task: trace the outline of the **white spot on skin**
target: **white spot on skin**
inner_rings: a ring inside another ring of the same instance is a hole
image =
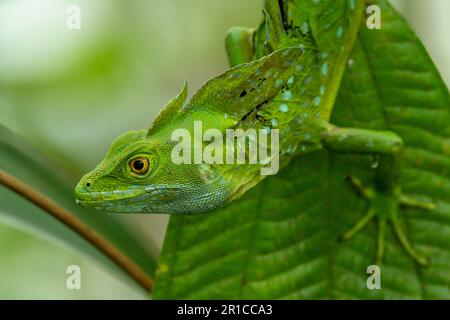
[[[328,73],[328,64],[326,63],[324,63],[321,68],[321,72],[325,77]]]
[[[290,85],[294,84],[295,80],[295,78],[296,77],[292,76],[289,78],[287,83]]]
[[[307,22],[303,22],[300,27],[301,32],[304,34],[308,33],[309,31],[309,26]]]
[[[282,99],[286,100],[290,100],[292,97],[292,92],[290,91],[286,91],[282,93]]]
[[[344,30],[342,26],[338,27],[338,28],[336,32],[336,36],[339,38],[341,38],[343,34]]]
[[[350,58],[348,61],[348,66],[351,67],[353,66],[355,62],[354,59]]]
[[[304,70],[304,66],[301,64],[297,65],[296,64],[295,70],[296,72],[300,72]]]
[[[288,112],[289,109],[287,104],[280,104],[279,107],[279,111],[284,113]]]
[[[312,101],[315,106],[319,106],[321,101],[321,97],[316,97],[312,100],[314,101]]]
[[[278,120],[274,118],[274,119],[271,120],[271,124],[273,127],[277,127],[278,125]]]
[[[321,58],[325,60],[326,59],[328,58],[329,54],[328,52],[324,52],[321,54]]]
[[[277,79],[275,82],[275,87],[281,87],[283,84],[283,80],[281,79]]]
[[[356,0],[349,0],[349,6],[351,10],[354,10],[356,7]]]
[[[320,95],[324,95],[325,91],[325,86],[322,85],[319,90],[320,91]]]
[[[309,140],[311,137],[311,135],[308,131],[306,134],[305,132],[304,138],[305,140]]]

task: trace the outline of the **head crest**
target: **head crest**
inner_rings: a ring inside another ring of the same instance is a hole
[[[176,114],[180,112],[186,101],[188,92],[187,81],[185,81],[182,90],[178,94],[178,95],[168,102],[166,106],[161,110],[150,128],[147,133],[147,137],[159,130],[163,126],[165,122],[171,118]]]

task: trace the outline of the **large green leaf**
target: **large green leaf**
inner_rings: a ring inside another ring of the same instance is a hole
[[[73,193],[74,181],[61,166],[44,155],[22,138],[0,125],[0,169],[5,171],[17,177],[51,198],[65,208],[69,210],[112,243],[149,274],[154,273],[156,250],[147,250],[143,244],[139,242],[133,234],[133,230],[127,226],[123,217],[111,214],[93,214],[87,210],[76,205]],[[58,245],[62,244],[92,258],[101,265],[130,282],[132,280],[110,260],[87,241],[42,210],[4,187],[0,187],[0,221],[25,229]]]
[[[382,30],[369,30],[362,26],[347,67],[333,113],[332,120],[336,125],[392,130],[401,135],[406,144],[406,158],[402,184],[405,193],[435,201],[438,207],[433,211],[402,209],[401,218],[415,249],[432,260],[430,267],[418,267],[404,252],[391,232],[387,233],[384,263],[381,268],[382,290],[369,290],[366,285],[368,265],[374,264],[376,226],[371,223],[354,238],[346,242],[338,242],[338,237],[363,215],[367,204],[355,194],[343,177],[350,175],[357,176],[370,186],[373,180],[372,158],[368,157],[338,155],[321,151],[294,161],[278,175],[265,180],[247,193],[244,197],[225,208],[203,216],[172,216],[157,273],[154,298],[285,298],[304,299],[327,298],[387,298],[450,298],[450,112],[449,93],[423,47],[406,23],[385,1],[379,1],[383,15]]]

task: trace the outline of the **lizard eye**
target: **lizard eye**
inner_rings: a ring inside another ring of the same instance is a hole
[[[134,173],[142,175],[146,173],[148,173],[147,172],[149,168],[149,160],[145,158],[139,157],[132,159],[129,163],[131,171]]]

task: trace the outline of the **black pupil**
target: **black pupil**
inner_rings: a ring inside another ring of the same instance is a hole
[[[144,167],[144,162],[141,160],[136,160],[133,162],[133,166],[135,170],[139,171],[143,169]]]

